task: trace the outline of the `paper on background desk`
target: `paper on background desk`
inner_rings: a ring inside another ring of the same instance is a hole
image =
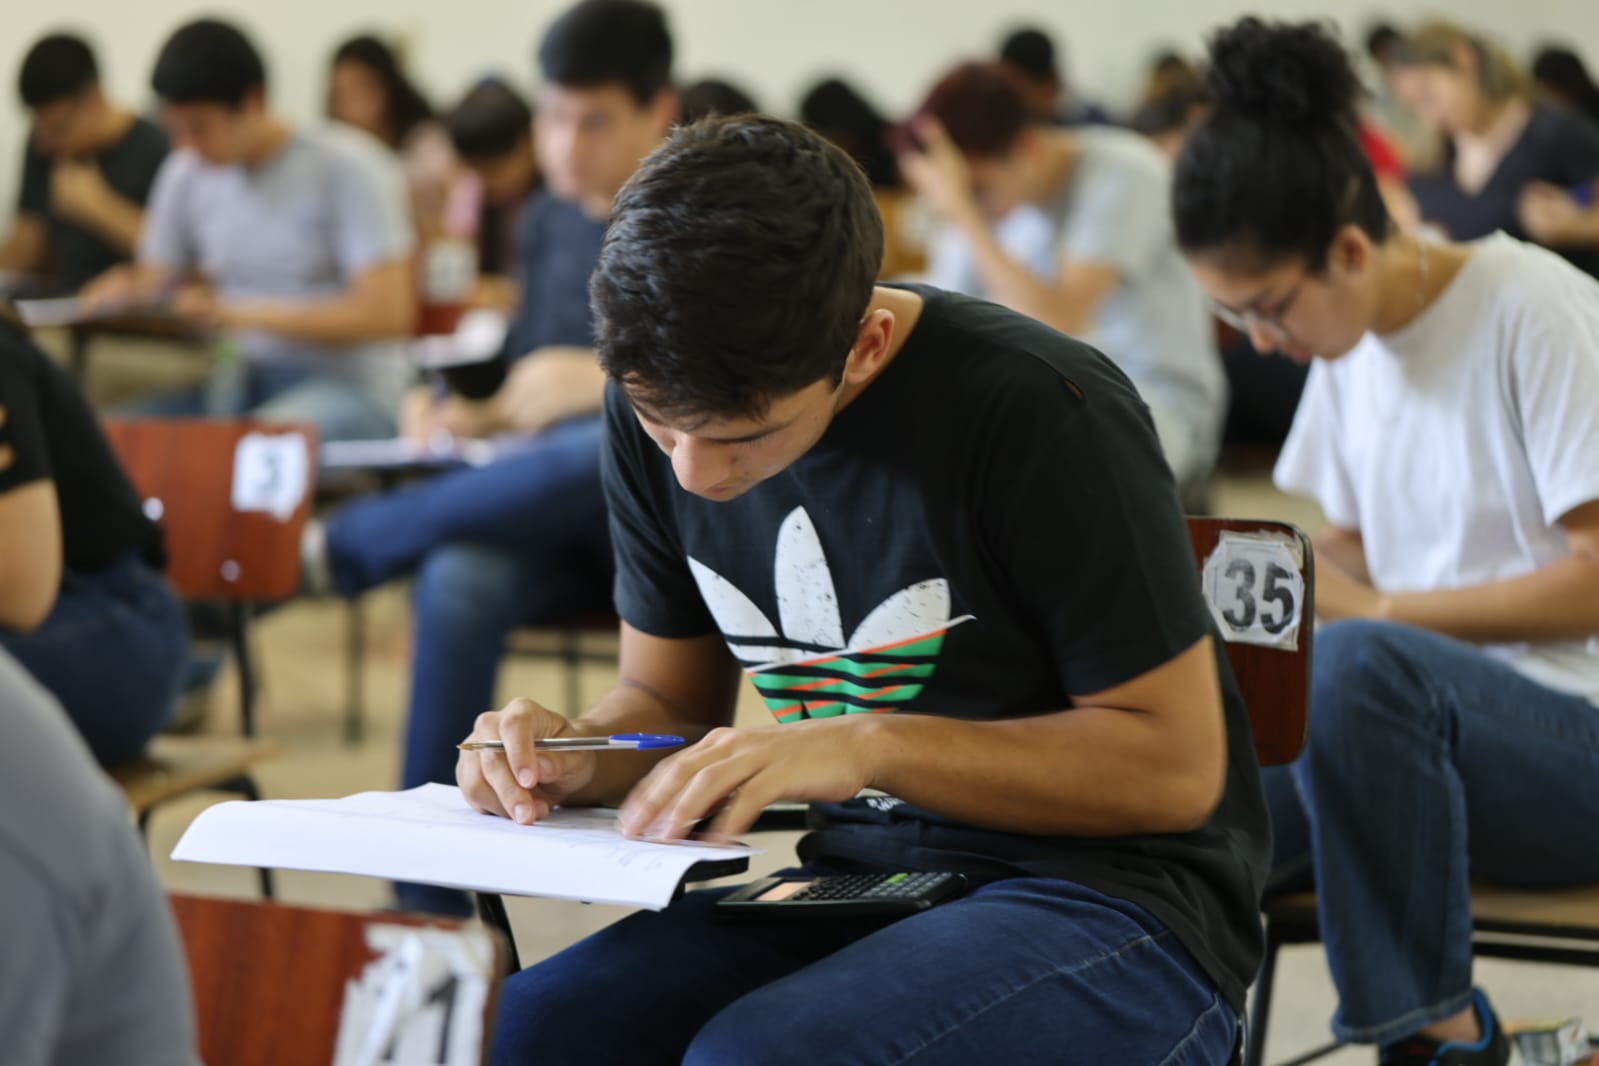
[[[490,892],[609,903],[659,910],[670,902],[688,870],[698,862],[719,861],[760,853],[750,847],[658,843],[626,838],[619,832],[613,810],[590,808],[559,809],[537,825],[525,826],[472,811],[454,786],[428,784],[403,792],[367,792],[336,800],[231,801],[208,808],[188,828],[172,853],[173,860],[351,874]]]
[[[76,295],[38,299],[21,299],[14,301],[17,312],[27,326],[37,328],[75,325],[130,315],[162,316],[170,313],[165,302],[142,300],[107,303],[90,311]]]

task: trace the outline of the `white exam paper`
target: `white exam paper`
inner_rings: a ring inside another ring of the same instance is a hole
[[[336,800],[231,801],[208,808],[189,827],[172,853],[173,860],[351,874],[490,892],[611,903],[657,910],[666,907],[692,865],[760,853],[751,847],[659,843],[626,838],[617,827],[615,811],[595,808],[559,809],[533,827],[474,812],[453,785],[429,784],[403,792],[367,792]]]

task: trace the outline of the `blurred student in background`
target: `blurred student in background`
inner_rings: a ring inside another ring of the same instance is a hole
[[[703,79],[686,86],[681,93],[681,123],[686,124],[715,115],[726,116],[759,112],[759,108],[752,97],[745,91],[732,83],[718,79]]]
[[[888,139],[892,124],[851,84],[839,78],[828,78],[812,87],[802,98],[799,111],[801,121],[851,156],[863,168],[884,223],[885,235],[884,261],[879,277],[887,280],[920,273],[926,266],[926,220],[914,193],[907,187]]]
[[[229,338],[206,386],[148,398],[137,410],[148,415],[241,415],[312,422],[324,439],[380,438],[394,434],[394,415],[409,372],[397,339],[410,335],[417,317],[411,258],[413,235],[403,178],[393,158],[370,138],[336,125],[298,129],[270,109],[264,64],[258,51],[234,25],[203,19],[179,28],[163,46],[151,80],[177,151],[163,165],[153,192],[136,265],[116,268],[92,284],[85,296],[91,304],[164,300],[186,322]]]
[[[1226,409],[1226,384],[1206,303],[1178,254],[1170,222],[1171,167],[1153,146],[1132,132],[1102,127],[1063,129],[1036,120],[1003,68],[968,62],[939,80],[909,123],[901,170],[947,226],[933,247],[929,277],[940,287],[992,299],[1074,336],[1091,340],[1127,373],[1150,408],[1160,442],[1181,488],[1195,491],[1207,481],[1216,457]]]
[[[1342,1041],[1379,1045],[1382,1066],[1506,1066],[1512,1050],[1486,995],[1473,988],[1470,878],[1539,889],[1599,882],[1599,851],[1569,846],[1599,819],[1599,639],[1599,284],[1550,252],[1499,234],[1468,244],[1424,242],[1393,224],[1349,117],[1358,86],[1344,50],[1319,24],[1267,25],[1249,18],[1218,34],[1212,45],[1214,111],[1193,135],[1178,164],[1174,205],[1177,233],[1195,275],[1221,312],[1265,349],[1313,363],[1304,397],[1274,474],[1278,488],[1315,499],[1329,522],[1316,541],[1316,628],[1308,748],[1295,764],[1266,773],[1280,886],[1312,874],[1325,948],[1340,1001],[1332,1028]]]
[[[326,582],[346,597],[415,571],[415,647],[403,775],[403,787],[454,780],[455,744],[470,731],[475,717],[491,705],[506,636],[516,627],[610,610],[613,568],[600,475],[600,412],[605,378],[594,357],[588,282],[599,257],[612,198],[678,119],[678,98],[670,83],[672,40],[660,8],[642,0],[584,0],[551,24],[537,52],[544,84],[539,98],[536,137],[548,185],[529,210],[523,237],[522,298],[506,345],[509,364],[497,391],[483,398],[422,396],[408,417],[412,434],[517,439],[500,458],[485,466],[453,471],[395,492],[354,501],[313,529],[307,544],[312,584]],[[407,909],[470,912],[464,893],[402,884],[398,898]]]
[[[31,115],[31,129],[25,152],[16,214],[0,246],[0,272],[45,276],[51,287],[71,292],[131,256],[140,236],[151,186],[167,152],[167,137],[152,123],[108,99],[101,86],[97,61],[87,42],[72,34],[53,34],[36,42],[25,56],[18,79],[19,96]]]
[[[1580,217],[1599,178],[1599,128],[1574,113],[1533,100],[1530,78],[1502,48],[1485,38],[1446,22],[1431,22],[1410,33],[1396,53],[1395,86],[1410,106],[1447,140],[1436,170],[1413,176],[1411,184],[1422,220],[1455,240],[1471,240],[1499,231],[1555,247],[1588,273],[1599,275],[1599,243],[1565,227]]]
[[[1076,93],[1068,82],[1054,42],[1043,30],[1024,26],[1008,34],[1001,43],[997,60],[1009,72],[1022,95],[1029,112],[1036,121],[1049,124],[1071,126],[1090,124],[1112,124],[1112,118],[1102,107]]]
[[[370,133],[398,155],[405,171],[420,240],[435,238],[445,226],[444,213],[451,186],[461,173],[450,139],[424,95],[405,73],[393,48],[374,35],[357,35],[336,48],[330,70],[327,103],[327,116]]]
[[[446,116],[446,124],[455,152],[478,185],[476,230],[478,278],[473,305],[513,310],[520,298],[521,253],[519,242],[526,214],[542,184],[533,143],[533,111],[525,99],[504,80],[490,76],[477,83]]]
[[[1599,88],[1580,57],[1568,48],[1551,46],[1540,50],[1534,58],[1531,70],[1534,86],[1540,97],[1547,102],[1568,108],[1594,122],[1599,124]]]
[[[187,632],[182,609],[161,573],[166,560],[161,532],[145,515],[138,496],[118,464],[85,397],[68,371],[35,346],[20,328],[0,316],[0,546],[0,645],[53,693],[99,762],[108,765],[132,760],[174,714],[187,651]]]

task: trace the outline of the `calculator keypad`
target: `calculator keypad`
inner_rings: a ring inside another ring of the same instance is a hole
[[[948,877],[942,873],[916,873],[912,874],[862,874],[825,877],[790,898],[794,902],[825,902],[858,899],[889,899],[916,898]]]

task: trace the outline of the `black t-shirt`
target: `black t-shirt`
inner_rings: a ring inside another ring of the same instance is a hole
[[[1538,180],[1569,189],[1599,183],[1599,128],[1581,115],[1537,103],[1522,134],[1504,156],[1487,182],[1474,196],[1461,189],[1453,176],[1453,158],[1447,153],[1439,172],[1411,177],[1411,184],[1423,220],[1442,228],[1453,240],[1471,241],[1501,230],[1518,239],[1529,240],[1518,218],[1518,200],[1527,185]],[[1599,253],[1591,249],[1559,249],[1570,261],[1587,272],[1599,277]]]
[[[521,301],[507,339],[507,355],[514,360],[540,347],[554,345],[584,347],[593,346],[593,323],[589,308],[588,281],[597,264],[607,225],[606,219],[591,219],[574,203],[541,190],[528,207],[517,243],[522,264]]]
[[[634,628],[669,639],[720,632],[779,721],[891,709],[985,721],[1055,712],[1070,707],[1070,695],[1107,690],[1165,663],[1212,631],[1173,483],[1148,415],[1129,380],[1104,356],[1008,309],[917,286],[926,307],[898,356],[833,422],[817,445],[787,469],[734,500],[716,503],[685,493],[614,385],[607,396],[604,471],[618,566],[616,609]],[[1209,823],[1193,833],[1117,839],[1057,838],[979,830],[890,799],[817,806],[800,853],[881,867],[1063,877],[1144,906],[1178,935],[1237,1006],[1260,958],[1259,899],[1269,855],[1267,820],[1248,722],[1218,637],[1216,647],[1226,706],[1229,766],[1225,796]]]
[[[51,204],[51,176],[54,160],[37,152],[30,142],[26,151],[18,211],[44,220],[57,278],[64,290],[74,291],[113,266],[128,260],[130,256],[109,244],[95,232],[55,213]],[[143,118],[136,118],[121,139],[103,151],[95,159],[107,183],[122,197],[140,206],[146,203],[155,177],[168,151],[168,141],[161,129]]]
[[[0,471],[0,494],[43,479],[55,482],[63,536],[65,569],[81,573],[100,570],[135,552],[159,569],[165,561],[161,531],[142,513],[139,498],[117,462],[90,407],[74,379],[10,324],[0,320],[0,408],[5,413],[0,425],[0,447],[10,446],[11,463]]]

